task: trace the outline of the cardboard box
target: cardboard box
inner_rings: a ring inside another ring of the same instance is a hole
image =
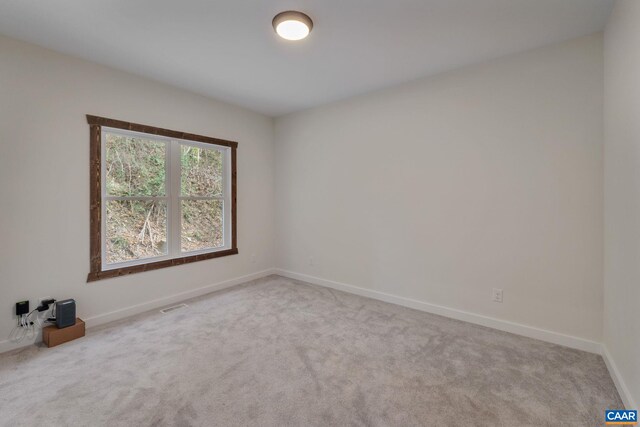
[[[76,324],[65,328],[59,329],[54,325],[43,328],[43,343],[49,347],[53,347],[73,340],[85,336],[85,323],[80,318],[76,318]]]

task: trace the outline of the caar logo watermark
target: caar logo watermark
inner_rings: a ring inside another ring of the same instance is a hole
[[[605,421],[606,425],[637,425],[638,421],[637,410],[605,410]]]

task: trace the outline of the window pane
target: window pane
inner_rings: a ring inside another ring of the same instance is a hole
[[[107,201],[106,236],[106,260],[108,264],[164,255],[167,255],[167,217],[165,201],[145,201],[128,200],[124,201]]]
[[[186,196],[192,196],[209,197],[222,195],[222,173],[223,153],[216,149],[210,149],[202,148],[186,145],[181,145],[181,163],[182,167],[181,186],[181,195]]]
[[[193,251],[202,249],[222,247],[224,245],[223,238],[223,202],[220,200],[182,200],[182,241],[181,246],[183,252]]]
[[[124,136],[106,132],[105,136],[106,140],[106,183],[107,195],[112,196],[165,196],[165,163],[167,146],[165,142],[136,137]]]

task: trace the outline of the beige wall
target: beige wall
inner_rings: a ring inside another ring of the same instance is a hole
[[[14,301],[48,296],[77,298],[81,315],[91,318],[278,266],[288,270],[598,342],[602,341],[603,295],[602,36],[596,35],[504,58],[277,119],[274,157],[273,119],[177,89],[0,36],[0,236],[0,300],[6,311],[0,318],[0,344],[11,333]],[[239,255],[88,284],[88,127],[83,116],[88,113],[210,135],[239,141]],[[491,302],[491,288],[504,288],[504,304]],[[619,339],[609,334],[612,347]]]
[[[640,0],[617,0],[605,32],[605,285],[604,343],[616,365],[628,398],[627,404],[636,408],[640,400],[640,306]]]
[[[276,199],[279,266],[286,270],[600,342],[602,335],[603,183],[602,130],[602,35],[596,35],[507,57],[350,100],[286,116],[276,120]],[[491,289],[504,288],[504,304],[491,302]]]
[[[14,305],[17,300],[30,299],[33,305],[38,297],[76,298],[81,316],[89,318],[274,267],[273,119],[164,85],[6,38],[0,38],[0,343],[7,339],[15,322]],[[84,115],[88,113],[238,141],[239,255],[87,284],[86,277],[89,270],[89,129]],[[250,262],[252,253],[256,255],[255,263]]]

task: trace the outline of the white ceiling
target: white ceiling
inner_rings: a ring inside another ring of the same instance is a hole
[[[3,0],[0,4],[0,33],[66,53],[171,84],[273,116],[310,107],[503,55],[596,32],[603,28],[612,6],[610,0]],[[303,11],[314,19],[314,32],[303,42],[287,42],[278,38],[272,30],[271,21],[276,13],[290,9]]]

